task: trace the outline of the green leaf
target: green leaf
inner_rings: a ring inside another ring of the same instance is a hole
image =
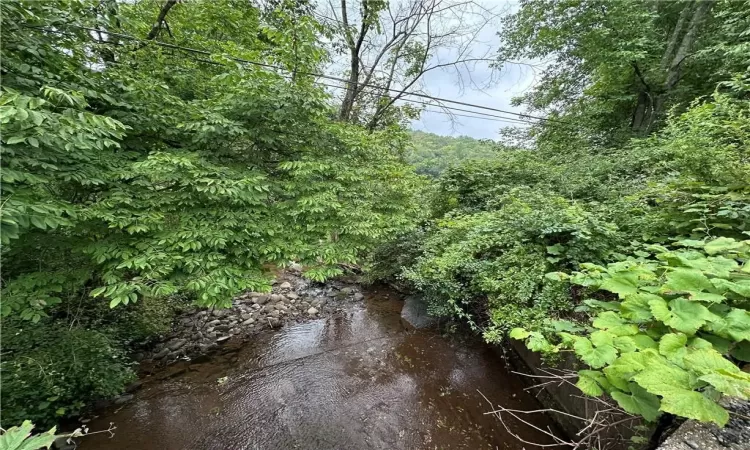
[[[663,300],[659,296],[647,293],[638,293],[626,296],[625,300],[620,304],[621,313],[624,318],[637,322],[647,322],[653,318],[649,305],[649,300]]]
[[[733,239],[724,237],[720,237],[707,243],[704,248],[707,253],[713,255],[713,254],[725,252],[729,250],[733,250],[739,248],[743,244]]]
[[[663,291],[682,292],[697,292],[710,289],[713,287],[709,279],[698,269],[677,268],[666,275],[666,282],[662,288]]]
[[[7,450],[36,450],[40,448],[50,448],[56,437],[55,435],[56,427],[46,432],[31,437],[31,432],[34,426],[30,421],[25,420],[19,428],[15,426],[8,429],[0,436],[0,449]]]
[[[646,420],[650,422],[654,421],[659,417],[660,413],[659,409],[660,405],[660,401],[657,396],[649,393],[641,387],[634,383],[629,383],[631,394],[627,394],[619,391],[615,391],[611,393],[612,398],[618,402],[619,406],[629,413],[640,415]]]
[[[578,373],[579,377],[576,386],[584,393],[590,396],[597,397],[603,394],[604,392],[597,381],[593,377],[580,373],[583,372],[596,372],[594,371],[581,371]]]
[[[612,311],[606,311],[599,314],[593,322],[592,325],[597,328],[601,329],[605,329],[617,327],[625,324],[620,315]]]
[[[531,332],[522,328],[514,328],[510,331],[509,336],[510,338],[518,340],[524,340],[529,336],[531,335]]]
[[[684,358],[687,367],[701,375],[704,375],[721,370],[732,372],[739,372],[739,369],[731,362],[725,358],[718,352],[712,349],[698,349],[688,353]]]
[[[583,338],[576,341],[574,345],[575,353],[587,364],[593,368],[601,368],[614,361],[617,357],[617,350],[611,345],[604,345],[595,348],[588,339]]]
[[[720,392],[726,395],[743,399],[750,399],[750,375],[743,372],[731,372],[720,370],[719,371],[701,376],[700,380],[708,383]]]
[[[686,342],[687,344],[687,335],[680,333],[671,333],[663,336],[659,343],[659,353],[664,356],[669,360],[677,364],[681,365],[683,358],[687,352]]]
[[[605,280],[599,285],[600,289],[615,293],[621,298],[625,298],[629,294],[634,294],[638,291],[637,286],[637,274],[633,272],[617,272],[612,277]]]
[[[640,350],[650,349],[657,349],[658,347],[656,342],[649,336],[645,334],[638,334],[634,336],[633,335],[633,339],[637,348]]]
[[[731,356],[741,361],[750,362],[750,342],[746,341],[743,341],[738,343],[732,348],[731,352]]]
[[[729,415],[725,409],[701,393],[685,389],[676,389],[667,395],[663,395],[660,409],[665,412],[668,412],[679,416],[704,422],[713,422],[722,428],[728,421]]]
[[[665,323],[669,326],[688,335],[694,335],[701,326],[703,326],[708,318],[713,317],[708,309],[699,303],[682,298],[678,298],[670,301],[671,317]]]

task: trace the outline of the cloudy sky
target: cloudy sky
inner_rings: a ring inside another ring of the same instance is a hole
[[[433,96],[515,112],[522,112],[522,108],[511,106],[511,99],[523,93],[533,85],[534,73],[526,66],[506,66],[498,73],[493,73],[488,64],[482,63],[473,66],[471,75],[462,68],[462,75],[465,80],[470,75],[477,84],[483,86],[492,80],[490,87],[481,90],[465,84],[462,90],[454,72],[437,69],[426,74],[424,78],[424,90]],[[498,131],[503,127],[511,124],[496,121],[463,117],[451,117],[443,113],[425,111],[419,120],[412,122],[412,128],[442,135],[466,135],[476,138],[485,138],[494,139],[498,137]],[[498,26],[489,25],[483,29],[477,44],[477,53],[483,53],[485,48],[491,48],[495,52],[500,42],[497,32]],[[506,14],[518,8],[515,2],[503,0],[480,0],[482,4]],[[444,61],[452,56],[444,53],[439,58]],[[451,105],[464,109],[472,109],[463,106]],[[493,114],[504,115],[496,112],[485,111]],[[434,110],[438,108],[431,107],[427,109]],[[456,114],[466,114],[461,111]]]

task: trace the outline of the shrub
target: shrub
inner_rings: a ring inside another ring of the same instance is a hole
[[[591,321],[579,327],[566,322],[558,322],[554,342],[549,341],[539,332],[516,327],[510,337],[526,340],[530,349],[550,353],[572,348],[578,358],[591,368],[579,371],[577,387],[590,396],[610,395],[624,410],[654,422],[662,412],[703,421],[710,421],[722,426],[729,420],[728,412],[716,402],[721,394],[746,399],[750,398],[750,375],[737,368],[737,361],[750,361],[750,267],[747,262],[750,257],[750,242],[723,237],[707,241],[687,240],[676,242],[674,249],[656,245],[625,260],[607,265],[583,264],[583,270],[572,274],[552,273],[547,277],[585,287],[590,293],[605,292],[610,301],[588,300],[585,308],[591,311]]]

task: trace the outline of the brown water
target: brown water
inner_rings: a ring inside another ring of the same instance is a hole
[[[200,364],[185,362],[149,378],[133,400],[118,409],[111,409],[90,424],[91,430],[106,429],[111,421],[117,427],[114,438],[98,435],[85,437],[79,447],[84,450],[103,449],[424,449],[520,449],[524,447],[494,419],[484,413],[490,408],[478,390],[496,403],[519,409],[538,409],[535,399],[523,391],[523,384],[492,351],[483,346],[454,343],[432,332],[406,331],[400,322],[401,301],[380,298],[378,293],[370,293],[362,306],[354,306],[340,315],[288,327]],[[538,433],[514,423],[516,433],[529,439],[542,440]],[[552,425],[542,416],[534,424],[544,428]]]

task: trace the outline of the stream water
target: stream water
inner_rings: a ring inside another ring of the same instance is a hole
[[[78,447],[83,450],[244,449],[496,449],[521,450],[524,446],[487,412],[491,408],[480,392],[495,403],[518,409],[538,409],[537,401],[523,390],[524,385],[487,346],[456,342],[429,331],[406,331],[400,322],[401,301],[386,298],[380,291],[369,292],[362,304],[352,306],[335,316],[289,326],[275,332],[260,335],[252,342],[224,350],[224,354],[189,362],[180,362],[143,380],[144,384],[131,401],[105,411],[89,425],[91,430],[106,429],[112,421],[116,429],[111,439],[106,433],[85,437]],[[539,432],[517,423],[510,423],[514,433],[531,440],[543,440]],[[554,426],[543,416],[534,416],[534,425],[545,429]]]

